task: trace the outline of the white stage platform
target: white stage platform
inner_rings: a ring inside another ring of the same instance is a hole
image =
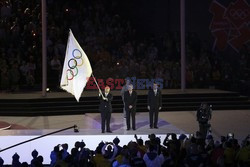
[[[68,132],[72,134],[65,135],[61,134],[48,136],[23,144],[0,153],[0,157],[4,158],[5,164],[11,164],[12,160],[12,156],[16,153],[18,153],[20,157],[20,162],[26,162],[30,163],[32,158],[31,153],[35,148],[38,152],[38,153],[44,157],[44,164],[50,164],[50,153],[56,145],[66,143],[69,145],[69,152],[73,148],[76,141],[84,141],[88,149],[94,150],[101,141],[113,141],[114,138],[117,137],[120,139],[120,145],[122,146],[126,144],[131,141],[135,141],[134,134],[121,135],[115,134],[85,135],[75,134]],[[14,144],[19,143],[39,136],[33,135],[16,135],[14,136],[0,136],[0,148],[3,149],[8,147]],[[137,136],[144,140],[148,140],[148,134],[141,134]],[[166,135],[161,134],[157,134],[157,137],[160,137],[162,141],[165,139]],[[28,133],[27,131],[23,133]]]
[[[94,150],[101,141],[107,141],[111,142],[117,136],[120,140],[120,145],[122,146],[128,144],[129,141],[135,141],[134,134],[137,134],[139,138],[141,137],[144,141],[148,139],[148,135],[153,133],[160,137],[162,141],[165,139],[167,133],[186,134],[184,131],[176,127],[168,122],[164,119],[159,118],[158,129],[150,129],[149,126],[148,113],[138,113],[136,116],[136,131],[131,130],[127,131],[125,119],[121,117],[123,114],[113,114],[111,120],[111,129],[113,133],[101,133],[100,114],[91,114],[82,116],[78,123],[75,119],[74,122],[63,118],[57,120],[55,116],[53,120],[50,125],[57,128],[43,129],[19,129],[13,130],[9,129],[0,131],[0,150],[1,150],[21,142],[35,138],[39,136],[47,134],[56,131],[61,130],[56,127],[60,127],[61,129],[69,127],[74,125],[73,123],[75,122],[79,128],[79,132],[75,133],[73,129],[71,129],[38,139],[18,146],[2,152],[0,152],[0,157],[4,158],[5,164],[11,164],[12,160],[12,156],[16,153],[18,153],[20,157],[20,162],[27,161],[29,164],[32,158],[31,153],[35,148],[38,152],[38,153],[44,157],[44,164],[50,164],[50,153],[56,145],[66,143],[69,145],[69,152],[73,147],[76,141],[84,141],[88,149]],[[36,126],[39,126],[39,122],[36,122]],[[68,120],[71,124],[67,123]],[[65,124],[59,124],[63,122]]]

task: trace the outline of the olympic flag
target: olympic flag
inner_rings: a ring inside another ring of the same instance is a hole
[[[75,96],[76,99],[79,103],[79,100],[88,80],[92,73],[92,69],[89,61],[87,56],[75,38],[71,30],[70,30],[68,39],[67,46],[64,63],[61,79],[60,86],[62,89],[70,93]]]

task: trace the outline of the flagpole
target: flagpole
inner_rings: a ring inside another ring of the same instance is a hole
[[[99,92],[102,96],[102,98],[104,98],[103,94],[94,76],[93,73],[91,74],[94,79],[95,82],[99,90]]]
[[[46,38],[47,34],[46,29],[47,29],[46,18],[46,0],[41,0],[41,4],[42,8],[41,10],[42,16],[42,96],[44,97],[46,96],[47,80],[47,57],[46,42]]]
[[[187,0],[180,0],[180,28],[181,40],[180,45],[181,43],[181,90],[184,91],[185,91],[186,87],[186,62],[185,45],[185,1]]]

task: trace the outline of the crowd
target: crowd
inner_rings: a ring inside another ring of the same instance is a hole
[[[160,78],[164,79],[164,88],[180,88],[180,36],[179,32],[168,32],[160,35],[141,35],[140,30],[133,26],[129,19],[119,15],[119,11],[116,10],[118,3],[117,1],[104,1],[100,0],[90,1],[83,1],[77,0],[72,3],[70,1],[48,0],[47,5],[47,53],[48,75],[48,86],[56,88],[58,87],[64,59],[69,28],[71,28],[78,41],[89,57],[95,76],[103,79],[110,78],[123,78],[127,77],[146,78]],[[1,15],[0,20],[0,91],[15,91],[36,88],[40,90],[42,69],[41,65],[41,6],[40,1],[30,1],[6,0],[0,2]],[[231,88],[234,83],[242,79],[247,81],[248,77],[246,71],[249,67],[249,61],[247,57],[249,54],[249,49],[245,49],[238,61],[233,63],[239,64],[241,68],[237,70],[233,68],[230,62],[215,53],[211,52],[211,46],[206,42],[200,39],[197,34],[188,32],[186,35],[186,55],[187,59],[186,68],[186,79],[188,88],[201,88],[216,87]]]
[[[195,135],[186,136],[185,134],[181,134],[178,138],[176,134],[167,134],[163,142],[162,140],[154,134],[149,135],[148,140],[144,141],[136,135],[134,140],[125,145],[120,145],[120,140],[117,136],[113,141],[107,142],[100,142],[97,146],[95,150],[88,149],[84,142],[77,141],[72,149],[70,151],[67,143],[56,145],[51,152],[50,157],[51,160],[50,167],[76,167],[81,166],[92,167],[119,167],[173,167],[177,166],[194,167],[225,167],[248,167],[250,164],[250,134],[243,140],[241,144],[231,135],[225,137],[221,137],[221,141],[215,141],[212,135],[208,135],[204,140],[197,131]],[[31,154],[33,158],[30,162],[19,162],[20,157],[16,152],[13,156],[12,167],[25,167],[29,165],[33,167],[41,167],[49,164],[43,164],[43,156],[39,154],[35,149]],[[4,162],[0,157],[0,166],[3,166]]]

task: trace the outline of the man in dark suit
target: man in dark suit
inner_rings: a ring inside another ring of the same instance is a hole
[[[157,124],[158,126],[158,118],[159,110],[161,110],[162,106],[162,97],[161,92],[158,88],[158,86],[155,82],[153,85],[153,89],[150,89],[148,93],[148,97],[147,102],[148,100],[148,106],[150,122],[150,128],[154,128],[153,127],[157,129],[158,128]]]
[[[199,109],[198,109],[196,114],[197,120],[199,123],[199,131],[201,135],[201,136],[204,140],[207,136],[208,131],[211,126],[209,122],[211,120],[212,114],[212,110],[211,106],[210,106],[206,103],[202,103]]]
[[[127,90],[124,94],[124,102],[125,104],[126,116],[127,130],[130,130],[130,114],[132,118],[132,129],[135,130],[136,130],[135,122],[136,108],[137,94],[134,90],[133,92],[133,85],[131,84],[129,85],[128,86],[128,92]]]
[[[106,132],[105,131],[105,122],[106,124],[106,131],[110,133],[112,133],[110,129],[110,120],[112,111],[112,107],[111,102],[113,98],[112,94],[110,93],[110,89],[107,85],[105,88],[105,93],[104,91],[103,97],[100,93],[99,96],[100,101],[99,110],[101,114],[101,125],[102,133]]]
[[[121,90],[121,94],[124,106],[123,111],[123,115],[125,119],[126,117],[126,113],[124,99],[124,94],[127,90],[128,92],[128,85],[130,84],[130,80],[129,79],[125,79],[125,84],[122,88]]]

